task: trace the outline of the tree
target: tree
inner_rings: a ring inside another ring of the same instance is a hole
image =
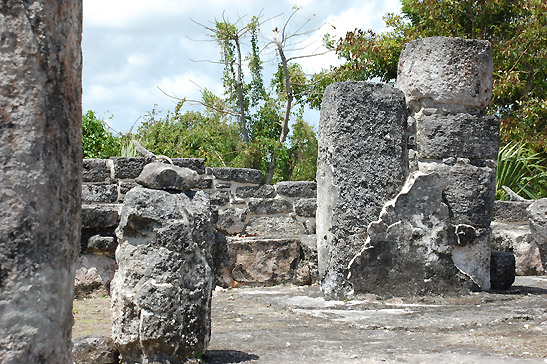
[[[215,167],[240,167],[245,164],[244,151],[244,145],[239,136],[239,128],[220,113],[211,113],[203,114],[199,112],[189,111],[184,113],[180,111],[185,101],[180,101],[173,112],[169,112],[163,117],[159,117],[159,113],[153,110],[144,117],[144,122],[139,126],[137,136],[145,148],[157,155],[164,155],[174,158],[180,157],[191,158],[203,158],[208,166]]]
[[[302,30],[309,22],[305,22],[296,32],[289,33],[288,24],[298,10],[297,7],[280,30],[274,27],[272,41],[259,48],[258,37],[261,25],[260,16],[255,16],[246,25],[240,17],[236,23],[232,23],[223,18],[222,21],[215,21],[215,27],[204,27],[217,42],[220,48],[221,62],[224,66],[223,83],[225,91],[223,99],[204,91],[201,103],[209,110],[219,112],[238,119],[241,137],[246,146],[245,150],[249,167],[258,168],[266,172],[266,183],[290,178],[289,165],[290,146],[287,144],[291,122],[301,117],[308,81],[300,66],[292,61],[303,56],[297,55],[291,57],[286,53],[294,51],[294,39],[308,33]],[[278,58],[278,69],[273,78],[270,89],[266,88],[262,72],[263,68],[260,52],[273,45]],[[245,56],[244,47],[249,50]],[[243,72],[248,69],[247,77]]]
[[[378,78],[384,82],[393,82],[397,75],[398,58],[405,43],[420,38],[434,36],[444,36],[481,39],[490,41],[493,49],[494,65],[494,81],[493,96],[486,112],[500,116],[502,137],[505,142],[512,140],[524,140],[543,150],[547,147],[547,1],[540,0],[401,0],[402,15],[387,14],[384,18],[388,31],[378,34],[370,30],[356,29],[337,41],[326,36],[326,43],[346,62],[339,67],[335,67],[316,76],[316,91],[307,101],[314,107],[319,107],[321,91],[330,83],[343,80],[367,80]]]
[[[102,120],[97,117],[93,111],[89,110],[82,116],[82,140],[83,158],[107,158],[119,155],[121,151],[121,147],[120,140],[109,131],[109,126]]]

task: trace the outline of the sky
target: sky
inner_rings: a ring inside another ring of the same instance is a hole
[[[389,12],[399,12],[400,0],[281,0],[275,1],[253,0],[153,0],[83,0],[83,111],[92,110],[116,131],[125,133],[138,126],[146,114],[154,109],[163,113],[174,108],[177,101],[164,93],[181,98],[200,100],[200,89],[206,88],[218,95],[222,94],[222,65],[214,62],[219,60],[219,49],[215,42],[208,40],[204,26],[213,26],[215,21],[224,18],[232,22],[240,18],[245,22],[255,15],[262,14],[263,21],[261,39],[265,44],[271,37],[273,28],[284,24],[297,5],[300,9],[289,23],[289,29],[295,30],[309,19],[306,30],[315,31],[300,39],[307,48],[295,52],[306,54],[323,52],[321,39],[326,32],[338,38],[354,28],[372,29],[378,32],[385,30],[382,16]],[[335,54],[330,53],[322,56],[301,59],[300,63],[307,73],[317,72],[339,62]],[[264,75],[271,73],[277,63],[273,51],[266,49],[261,55],[264,62]],[[305,120],[316,127],[318,123],[319,112],[306,110]],[[189,106],[184,109],[199,110],[197,106]]]

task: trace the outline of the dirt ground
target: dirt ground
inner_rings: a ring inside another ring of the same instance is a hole
[[[280,286],[264,288],[244,288],[229,290],[215,290],[213,297],[211,342],[202,362],[213,364],[246,363],[298,363],[307,364],[336,363],[520,363],[547,363],[547,277],[518,277],[511,291],[502,293],[476,293],[454,298],[433,296],[422,298],[381,300],[371,296],[358,301],[324,301],[317,286],[300,287]],[[75,323],[72,337],[90,334],[110,335],[109,304],[108,296],[75,300],[74,305]]]

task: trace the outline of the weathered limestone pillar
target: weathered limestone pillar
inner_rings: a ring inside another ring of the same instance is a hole
[[[72,363],[71,344],[72,307],[75,266],[79,248],[81,176],[81,59],[82,1],[8,0],[0,4],[0,363]]]
[[[322,103],[318,137],[319,147],[317,175],[317,228],[319,271],[322,290],[327,297],[343,296],[350,288],[347,283],[348,265],[364,244],[368,224],[377,219],[384,203],[395,195],[403,185],[408,172],[405,139],[406,111],[404,96],[401,91],[387,85],[362,82],[344,82],[330,85],[325,92]]]
[[[495,117],[484,115],[484,110],[491,98],[493,63],[490,42],[457,38],[435,37],[417,40],[407,44],[401,53],[398,72],[397,87],[404,92],[409,109],[408,134],[411,169],[429,173],[438,173],[441,178],[444,200],[448,206],[451,222],[456,228],[460,243],[452,252],[452,259],[460,270],[471,277],[480,288],[486,290],[490,288],[490,258],[489,235],[495,195],[495,168],[499,144],[499,124]]]
[[[199,181],[197,173],[188,169],[156,163],[146,165],[137,182],[146,187],[137,186],[126,194],[119,225],[116,231],[118,242],[116,253],[118,269],[111,284],[113,339],[118,348],[123,362],[134,363],[183,363],[187,357],[205,352],[210,336],[210,311],[213,277],[211,252],[214,243],[215,233],[211,220],[210,200],[204,192],[185,192]]]

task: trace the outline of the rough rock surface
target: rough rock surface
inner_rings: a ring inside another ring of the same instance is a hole
[[[148,188],[177,191],[182,192],[192,189],[199,181],[199,176],[196,171],[188,168],[158,162],[154,162],[146,165],[135,181],[139,184]]]
[[[491,254],[491,261],[490,265],[491,273],[490,272],[491,280],[491,288],[495,290],[505,290],[509,289],[515,280],[515,258],[514,254],[510,252],[492,251]]]
[[[0,266],[0,362],[7,364],[24,363],[72,363],[71,339],[73,288],[76,260],[78,256],[82,173],[81,136],[81,62],[82,2],[78,0],[66,2],[41,0],[31,1],[12,0],[0,3]]]
[[[452,157],[475,159],[488,159],[497,160],[499,145],[499,122],[497,118],[493,116],[475,115],[459,113],[457,114],[424,116],[418,121],[416,138],[418,155],[420,159],[441,159]]]
[[[243,168],[214,167],[216,168],[211,168],[213,174],[217,179],[222,180],[232,181],[245,183],[260,184],[262,179],[262,172],[259,170]]]
[[[122,360],[129,362],[159,362],[180,363],[190,356],[205,351],[210,335],[210,303],[213,280],[211,257],[215,236],[211,221],[209,200],[203,192],[183,194],[137,187],[127,193],[117,234],[119,244],[116,253],[119,268],[112,282],[112,305],[113,339],[119,349]]]
[[[75,294],[78,296],[84,296],[93,293],[109,294],[111,283],[117,268],[116,261],[112,258],[104,255],[86,254],[80,256],[78,259],[74,285],[75,287]]]
[[[466,224],[481,228],[488,228],[492,219],[494,209],[495,193],[495,167],[487,166],[475,166],[466,159],[459,159],[451,158],[443,163],[420,163],[420,170],[429,173],[438,173],[441,178],[443,186],[444,197],[450,211],[450,215],[454,224]]]
[[[471,108],[484,109],[490,100],[493,80],[493,64],[491,44],[487,41],[469,40],[458,38],[432,37],[413,41],[405,45],[399,59],[397,87],[404,91],[406,99],[408,104],[421,99],[431,99],[435,102],[461,106],[467,109]]]
[[[526,210],[530,205],[533,201],[504,201],[496,200],[495,202],[493,219],[497,221],[508,222],[521,222],[528,221],[528,215]]]
[[[110,181],[111,175],[111,167],[109,164],[110,160],[104,159],[83,159],[83,182],[106,182]]]
[[[372,293],[383,296],[407,296],[433,294],[455,294],[468,291],[477,286],[468,275],[461,272],[452,258],[452,254],[458,247],[459,242],[450,220],[448,207],[442,202],[442,186],[440,177],[435,174],[426,175],[420,172],[414,172],[409,178],[401,193],[393,200],[387,203],[381,213],[379,220],[371,223],[368,228],[366,245],[350,264],[350,281],[356,294]]]
[[[531,234],[531,238],[535,241],[539,249],[541,256],[541,258],[544,269],[547,269],[547,197],[533,202],[527,209]]]
[[[88,336],[79,337],[73,344],[74,364],[118,364],[118,353],[111,338],[110,337],[87,335]]]
[[[316,198],[317,194],[317,186],[316,182],[312,181],[284,181],[276,184],[276,189],[278,194],[291,197]]]
[[[225,234],[230,235],[241,233],[244,229],[247,216],[247,209],[235,208],[229,208],[218,211],[218,218],[215,224],[218,231]]]
[[[491,246],[492,250],[510,252],[514,254],[516,268],[515,266],[516,275],[524,276],[527,275],[543,275],[545,271],[542,263],[540,251],[538,245],[531,237],[530,230],[528,222],[498,222],[494,221],[491,225],[492,229],[491,240]]]
[[[310,284],[314,276],[314,269],[316,265],[312,258],[310,249],[302,244],[298,239],[272,239],[250,238],[229,238],[227,242],[227,258],[221,267],[221,282],[226,286],[236,287],[245,285],[256,286],[272,285],[281,283]]]
[[[303,222],[298,221],[295,217],[291,216],[258,216],[250,218],[245,227],[244,233],[251,236],[258,236],[266,238],[294,238],[300,235],[304,235],[312,233],[308,229]]]
[[[325,92],[322,104],[318,138],[319,148],[317,174],[317,227],[319,271],[322,288],[326,295],[338,295],[347,289],[346,283],[347,267],[350,261],[359,251],[365,242],[365,235],[368,224],[377,219],[384,203],[396,195],[404,183],[407,173],[407,155],[405,139],[406,107],[403,92],[386,85],[362,82],[344,82],[330,85]]]

